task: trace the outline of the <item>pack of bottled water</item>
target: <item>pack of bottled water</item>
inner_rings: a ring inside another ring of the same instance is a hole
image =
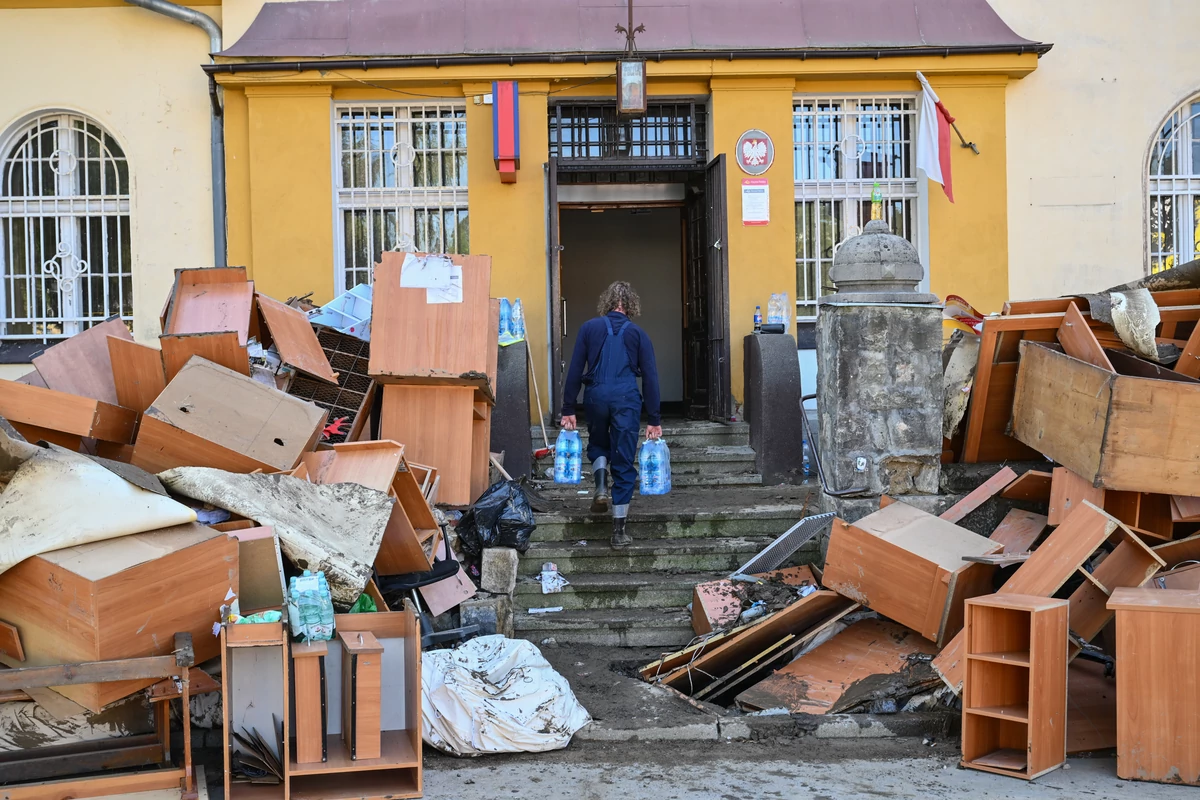
[[[783,324],[785,332],[789,329],[789,321],[790,315],[788,314],[789,300],[789,294],[786,292],[771,294],[768,306],[768,311],[767,320],[769,324]]]
[[[524,340],[526,335],[523,309],[520,297],[512,302],[506,297],[500,299],[500,316],[498,338],[500,346],[507,346]]]
[[[654,440],[648,440],[643,443],[639,459],[640,483],[640,495],[661,495],[669,493],[672,487],[669,446],[662,438]]]
[[[582,452],[581,441],[578,431],[568,431],[564,430],[559,432],[556,440],[555,447],[554,481],[559,484],[577,484],[581,482],[582,472]]]
[[[334,630],[334,610],[328,585],[324,573],[319,571],[314,574],[306,569],[301,577],[293,576],[289,583],[288,610],[289,622],[292,635],[307,641],[331,640]]]

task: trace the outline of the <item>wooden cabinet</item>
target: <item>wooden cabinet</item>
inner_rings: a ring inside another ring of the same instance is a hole
[[[293,693],[292,718],[296,744],[296,762],[301,763],[325,762],[326,756],[327,707],[326,702],[326,657],[329,646],[323,641],[304,643],[293,643],[292,648],[292,677]]]
[[[1065,754],[1068,601],[1016,594],[999,594],[967,600],[965,633],[967,658],[962,697],[963,706],[962,763],[966,767],[1027,779],[1035,778],[1064,764]]]
[[[1200,592],[1181,590],[1118,588],[1112,594],[1107,607],[1116,612],[1117,708],[1117,773],[1120,778],[1200,785],[1200,681],[1197,677],[1196,661],[1200,640]]]

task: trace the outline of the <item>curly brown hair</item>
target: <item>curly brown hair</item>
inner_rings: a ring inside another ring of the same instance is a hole
[[[620,307],[627,316],[631,318],[640,315],[640,299],[637,293],[627,281],[615,281],[600,295],[597,306],[597,313],[602,316]]]

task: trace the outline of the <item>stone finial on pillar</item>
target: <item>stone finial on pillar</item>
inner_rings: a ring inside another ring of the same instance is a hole
[[[829,274],[838,292],[821,300],[816,327],[818,370],[819,451],[830,491],[866,487],[866,496],[938,493],[942,444],[942,308],[936,295],[916,291],[925,273],[915,248],[905,239],[892,233],[885,222],[873,219],[861,234],[841,244]]]

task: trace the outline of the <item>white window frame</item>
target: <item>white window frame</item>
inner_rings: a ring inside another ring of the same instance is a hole
[[[1177,106],[1159,125],[1149,148],[1146,175],[1146,271],[1152,273],[1177,266],[1200,257],[1200,94],[1196,94]]]
[[[816,317],[817,304],[825,292],[821,280],[841,244],[859,233],[869,218],[871,198],[875,183],[879,184],[886,220],[892,222],[894,202],[906,202],[909,215],[908,237],[927,264],[927,180],[916,169],[916,138],[920,96],[911,91],[882,94],[796,94],[793,99],[794,194],[797,217],[796,245],[799,250],[801,230],[800,203],[813,203],[817,214],[814,229],[818,248],[822,239],[820,211],[823,204],[829,203],[838,212],[830,220],[835,238],[828,255],[802,256],[797,252],[796,322],[812,322]],[[901,115],[907,120],[909,138],[893,138],[888,131],[879,131],[883,136],[863,136],[858,119],[861,106],[897,102],[905,104],[900,111],[867,111],[862,114]],[[876,146],[881,154],[886,149],[900,153],[902,175],[895,175],[890,168],[883,177],[863,177],[857,174],[861,155]],[[829,131],[828,138],[818,135],[818,125],[837,117],[841,135],[834,138],[835,131]],[[816,280],[815,292],[811,295],[801,291],[803,270]],[[812,139],[806,139],[800,122],[815,119]],[[832,168],[824,171],[819,158],[823,144],[832,160],[823,161]],[[823,106],[834,107],[830,113],[820,113]],[[811,105],[811,110],[795,110],[800,105]],[[854,132],[847,133],[853,121]],[[860,220],[864,205],[866,217]],[[928,275],[922,283],[927,286]]]
[[[127,157],[113,134],[92,117],[66,110],[44,110],[23,118],[0,139],[0,338],[49,341],[72,335],[119,314],[127,323],[132,321],[131,177]],[[53,297],[57,313],[47,307]]]
[[[374,260],[383,249],[462,253],[469,252],[466,126],[465,101],[432,101],[424,102],[334,102],[332,120],[335,253],[335,282],[339,292],[373,280]],[[419,168],[434,159],[439,166],[435,174],[441,179],[437,185],[424,185],[415,177]],[[434,147],[416,126],[425,125],[425,136],[436,123],[442,136]],[[453,232],[447,236],[448,216],[456,224]],[[347,225],[347,219],[364,220],[363,224]]]

